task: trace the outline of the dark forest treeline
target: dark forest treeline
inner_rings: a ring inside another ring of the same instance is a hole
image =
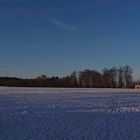
[[[5,86],[24,87],[70,87],[93,88],[133,88],[135,83],[133,80],[132,74],[133,72],[132,68],[130,66],[126,65],[127,66],[119,67],[120,68],[112,67],[111,69],[105,68],[100,72],[99,72],[96,70],[89,70],[89,69],[82,71],[76,72],[76,71],[64,77],[47,77],[46,75],[42,75],[34,79],[25,79],[13,77],[0,77],[0,86]]]

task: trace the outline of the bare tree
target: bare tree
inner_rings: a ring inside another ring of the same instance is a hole
[[[124,76],[123,67],[120,67],[118,70],[118,88],[124,88]]]
[[[126,88],[130,88],[132,85],[132,79],[133,81],[132,76],[133,71],[132,68],[129,66],[127,65],[123,67],[124,76],[124,80],[125,86]]]

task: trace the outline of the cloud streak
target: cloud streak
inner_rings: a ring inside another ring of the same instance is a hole
[[[78,30],[77,27],[70,25],[69,25],[65,23],[60,20],[53,18],[48,18],[49,21],[55,25],[65,30],[70,31],[77,31]]]

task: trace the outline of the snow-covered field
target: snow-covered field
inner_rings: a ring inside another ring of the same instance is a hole
[[[69,89],[29,88],[10,88],[0,87],[0,140],[140,140],[140,91],[133,90],[113,89]]]

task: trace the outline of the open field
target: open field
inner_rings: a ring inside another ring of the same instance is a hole
[[[0,87],[0,140],[140,140],[140,91],[133,90],[115,89],[66,89],[36,88],[12,88]]]

